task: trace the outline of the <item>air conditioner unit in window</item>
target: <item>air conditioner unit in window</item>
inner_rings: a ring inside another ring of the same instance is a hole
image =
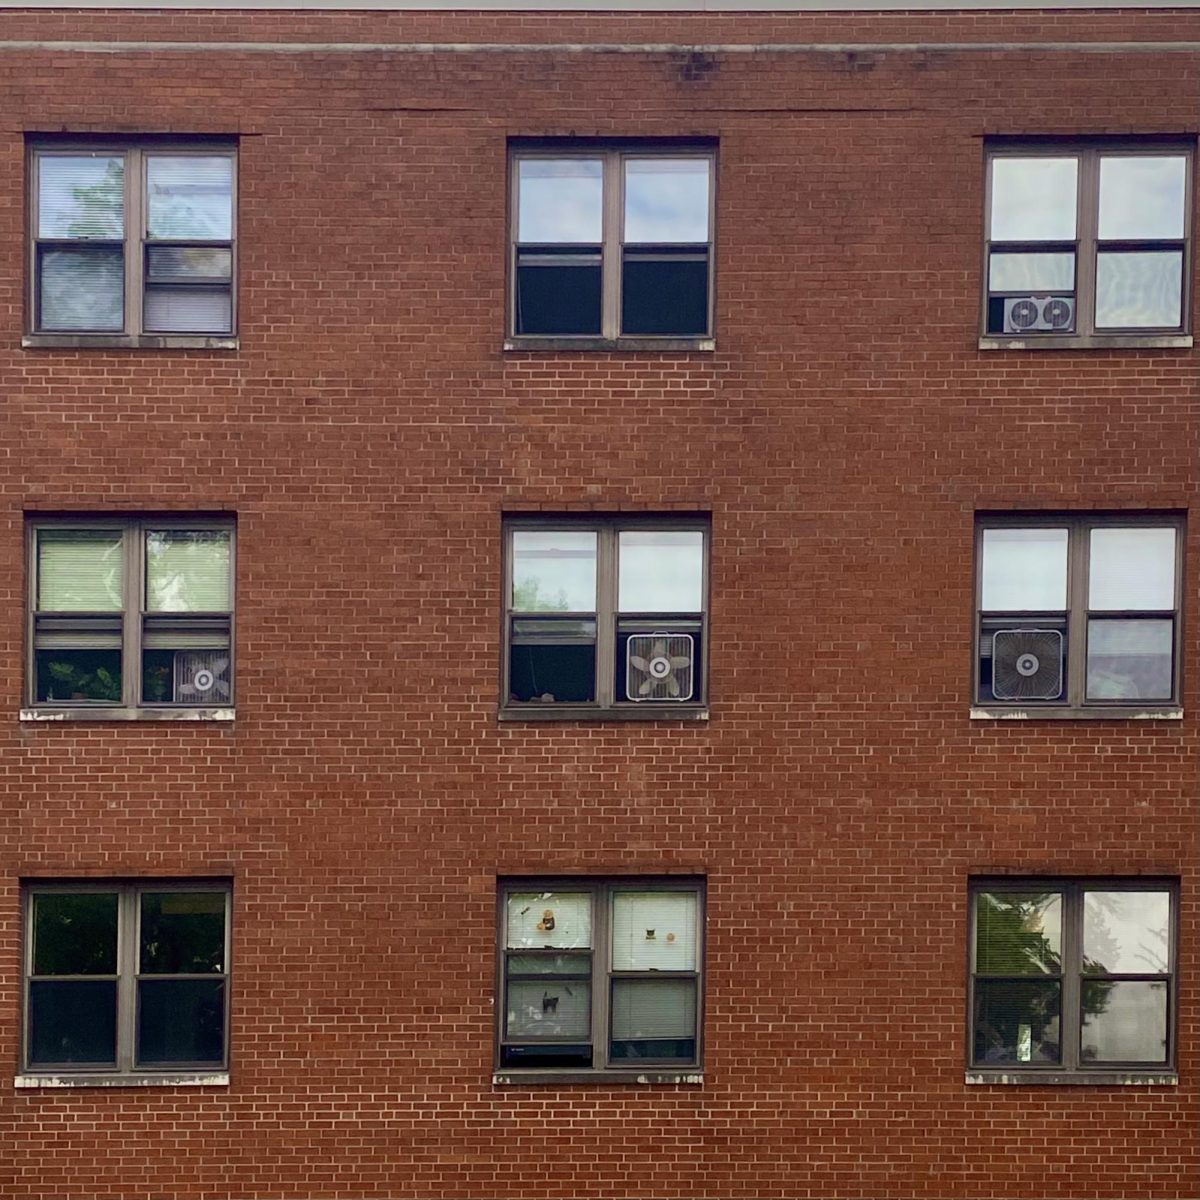
[[[687,701],[692,699],[694,691],[694,638],[689,634],[653,633],[648,635],[630,635],[627,647],[626,694],[629,701]]]
[[[176,702],[185,703],[218,705],[229,701],[231,694],[229,672],[230,658],[228,650],[181,650],[174,653],[174,694]]]
[[[1070,332],[1074,329],[1075,303],[1073,298],[1065,297],[1030,296],[1004,299],[1004,333],[1009,334],[1028,332]]]
[[[993,636],[992,657],[992,692],[997,700],[1047,700],[1059,698],[1063,689],[1063,636],[1060,630],[1031,628],[1015,628],[997,631]]]

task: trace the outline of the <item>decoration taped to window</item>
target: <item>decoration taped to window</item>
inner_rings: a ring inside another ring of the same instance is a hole
[[[697,908],[698,898],[694,892],[617,892],[613,898],[612,965],[615,971],[695,971],[697,965],[696,942]]]
[[[591,947],[591,896],[586,893],[529,892],[509,894],[507,913],[507,949],[549,948],[554,949],[585,949]]]

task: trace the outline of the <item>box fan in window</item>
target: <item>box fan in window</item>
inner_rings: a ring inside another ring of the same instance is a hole
[[[230,659],[228,650],[183,650],[175,652],[174,663],[174,691],[176,702],[198,704],[227,704],[231,695],[229,671]]]
[[[1028,332],[1046,332],[1069,333],[1074,330],[1074,299],[1069,297],[1029,296],[1028,297],[1008,298],[1004,300],[1004,332],[1009,334]]]
[[[689,634],[653,633],[648,635],[632,635],[628,638],[626,689],[628,701],[690,701],[694,694],[694,638]]]
[[[992,654],[992,691],[996,699],[1013,701],[1052,700],[1061,696],[1063,688],[1063,636],[1060,630],[1039,628],[1016,628],[998,631],[993,635]]]

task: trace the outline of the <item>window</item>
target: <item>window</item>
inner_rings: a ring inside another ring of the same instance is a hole
[[[711,331],[712,223],[713,155],[707,150],[523,149],[513,156],[512,185],[515,206],[512,241],[513,334],[519,337],[677,339],[706,338]]]
[[[971,1065],[1017,1073],[1066,1072],[1148,1068],[1170,1071],[1173,1059],[1176,888],[1173,883],[1150,880],[1008,880],[976,882],[972,887]]]
[[[29,1073],[124,1075],[197,1069],[222,1070],[226,1064],[229,945],[229,886],[171,881],[142,884],[33,885],[26,894],[24,1067]]]
[[[1118,716],[1120,708],[1141,710],[1179,703],[1179,639],[1182,524],[1177,518],[1122,514],[1091,516],[985,518],[978,521],[978,640],[976,692],[980,704],[1035,709],[1091,710]]]
[[[38,335],[106,335],[115,339],[166,336],[230,336],[234,329],[234,239],[235,153],[229,146],[89,146],[49,144],[35,147],[32,153],[32,331]]]
[[[1033,338],[1183,333],[1189,319],[1186,281],[1190,275],[1191,153],[1181,146],[1127,143],[1103,146],[1038,145],[994,149],[989,157],[986,332],[991,335]]]
[[[232,626],[234,530],[228,521],[176,517],[163,519],[34,521],[30,527],[31,571],[29,699],[35,707],[94,712],[105,709],[137,710],[144,716],[159,710],[229,709],[233,701]]]
[[[587,520],[530,518],[509,520],[506,527],[507,586],[505,684],[508,708],[527,712],[572,709],[577,713],[602,710],[649,714],[694,709],[704,702],[708,526],[698,519],[611,518]]]
[[[703,901],[703,885],[694,881],[650,881],[634,879],[599,882],[576,879],[560,883],[515,881],[501,887],[501,1002],[498,1061],[500,1068],[566,1072],[610,1070],[643,1072],[647,1067],[694,1069],[699,1063]]]

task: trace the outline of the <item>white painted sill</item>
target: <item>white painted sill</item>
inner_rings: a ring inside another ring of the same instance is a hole
[[[24,349],[122,349],[145,350],[203,350],[234,351],[240,348],[237,336],[221,335],[154,334],[125,335],[46,333],[26,334],[20,343]]]
[[[1155,350],[1170,349],[1190,349],[1193,345],[1193,335],[1174,334],[1162,335],[1099,335],[1082,336],[1049,334],[1039,337],[981,336],[977,347],[982,351],[1028,351],[1118,349],[1122,350],[1145,349]]]
[[[494,1086],[533,1085],[626,1084],[646,1086],[655,1085],[678,1085],[701,1086],[704,1082],[704,1072],[697,1068],[688,1070],[652,1069],[640,1071],[611,1069],[588,1071],[516,1070],[494,1072],[492,1080]]]
[[[20,709],[18,716],[19,722],[34,723],[138,722],[148,721],[191,722],[233,722],[237,711],[233,708],[210,708],[166,709],[113,707],[92,709],[39,707]]]
[[[194,1072],[163,1074],[144,1073],[138,1074],[106,1074],[84,1075],[60,1074],[28,1074],[15,1076],[14,1085],[16,1089],[63,1089],[86,1088],[153,1087],[187,1087],[192,1088],[223,1087],[231,1084],[228,1071],[205,1073]]]
[[[1015,721],[1110,720],[1181,721],[1185,715],[1182,708],[1149,708],[1127,707],[1093,708],[995,708],[984,706],[972,706],[969,714],[972,721]]]
[[[1076,1072],[1048,1071],[1030,1071],[966,1070],[964,1082],[969,1085],[1034,1086],[1178,1086],[1178,1074],[1174,1071],[1136,1071],[1128,1070]]]

